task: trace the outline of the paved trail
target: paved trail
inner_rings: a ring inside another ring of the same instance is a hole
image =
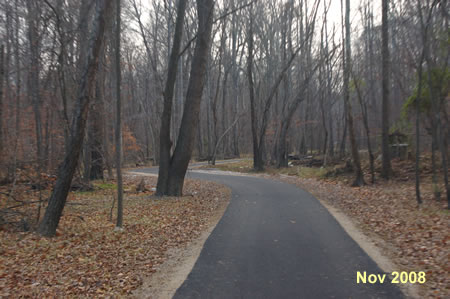
[[[400,298],[404,296],[397,287],[391,284],[389,276],[383,284],[356,284],[356,271],[365,271],[369,274],[384,274],[373,261],[349,236],[321,204],[310,194],[292,185],[267,179],[247,176],[240,176],[200,173],[191,170],[187,177],[211,180],[228,185],[232,190],[232,199],[223,217],[207,240],[193,269],[185,281],[175,294],[174,298],[275,298]],[[142,172],[155,172],[155,169],[141,169]]]

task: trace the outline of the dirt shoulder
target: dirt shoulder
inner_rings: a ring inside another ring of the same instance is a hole
[[[190,241],[180,246],[169,248],[166,253],[166,258],[164,262],[156,266],[152,275],[146,277],[143,281],[142,285],[137,289],[133,291],[131,298],[171,299],[176,291],[186,278],[191,271],[200,254],[204,244],[211,233],[223,215],[231,197],[231,190],[225,189],[223,195],[226,195],[211,212],[205,220],[202,231]],[[204,182],[207,184],[213,184],[209,182]],[[148,176],[154,176],[149,173]]]
[[[91,192],[71,192],[56,237],[51,239],[42,238],[31,232],[19,232],[1,228],[0,233],[0,297],[12,296],[17,297],[118,297],[131,296],[133,291],[148,283],[148,278],[162,269],[168,260],[173,260],[173,252],[181,251],[205,237],[214,223],[215,224],[229,202],[231,194],[229,189],[221,185],[209,182],[186,180],[184,197],[156,198],[151,190],[156,184],[156,178],[148,176],[144,178],[147,191],[138,193],[135,189],[142,179],[142,176],[129,175],[125,177],[124,232],[114,232],[114,218],[109,220],[114,193],[114,184],[99,184],[104,187]]]

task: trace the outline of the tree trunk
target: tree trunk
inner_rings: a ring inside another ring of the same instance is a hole
[[[13,171],[13,177],[16,177],[17,160],[19,141],[20,137],[21,121],[21,99],[20,99],[22,80],[21,75],[21,71],[22,67],[20,61],[20,26],[19,11],[18,4],[19,0],[15,0],[15,13],[14,17],[15,21],[15,28],[14,53],[16,73],[16,86],[15,119],[15,135],[14,148]]]
[[[277,163],[277,167],[280,168],[284,167],[288,167],[288,159],[287,144],[287,140],[286,142],[287,137],[288,127],[289,127],[287,122],[288,122],[292,121],[290,119],[283,121],[281,128],[279,136],[278,144],[278,148],[277,153],[278,151]]]
[[[238,115],[239,111],[239,101],[238,88],[239,72],[237,64],[237,41],[238,43],[237,36],[237,18],[235,12],[232,16],[232,22],[231,20],[232,26],[231,32],[232,46],[231,52],[232,57],[231,61],[232,65],[231,67],[232,85],[233,83],[232,90],[232,97],[234,104],[235,115]],[[233,157],[240,157],[239,142],[239,122],[233,127]],[[231,0],[231,4],[233,11],[235,8],[235,0]]]
[[[186,5],[187,0],[178,0],[177,15],[174,38],[169,62],[167,79],[164,94],[164,106],[161,120],[160,139],[160,148],[159,171],[156,194],[160,196],[168,194],[169,175],[169,171],[171,164],[171,155],[170,151],[172,146],[172,142],[170,138],[171,122],[171,116],[175,83],[177,74],[177,60],[178,62],[181,44]]]
[[[449,133],[448,122],[444,122],[444,125],[440,131],[442,135],[440,139],[441,143],[441,150],[442,164],[442,168],[444,175],[444,180],[446,192],[447,202],[448,205],[447,208],[450,209],[450,190],[448,172],[448,148]],[[444,105],[443,109],[446,109],[445,104]]]
[[[220,143],[223,139],[230,131],[232,129],[236,126],[240,117],[241,116],[237,116],[235,120],[225,131],[222,135],[218,138],[214,148],[214,150],[211,157],[211,164],[214,165],[215,165],[216,160],[217,150],[220,144]]]
[[[360,160],[359,153],[355,137],[353,118],[351,106],[350,101],[350,94],[349,83],[351,68],[351,52],[350,29],[350,0],[346,0],[346,4],[345,25],[346,29],[345,48],[345,57],[344,64],[345,62],[344,75],[344,103],[346,108],[347,114],[347,118],[349,135],[351,146],[352,155],[355,174],[355,179],[352,184],[352,186],[360,186],[365,184],[362,170]]]
[[[84,142],[82,155],[83,163],[83,178],[84,183],[88,185],[90,180],[91,162],[92,159],[91,152],[92,145],[91,147],[92,139],[92,129],[91,122],[92,114],[89,114],[87,122],[86,124],[87,130]]]
[[[104,179],[103,171],[104,167],[103,162],[103,156],[104,148],[103,150],[104,130],[103,125],[104,119],[103,115],[104,111],[103,106],[103,100],[101,88],[100,84],[100,80],[96,80],[95,93],[95,100],[92,112],[93,118],[92,116],[91,147],[91,162],[90,179],[93,180]],[[102,72],[100,69],[98,73]],[[99,73],[99,77],[101,76]]]
[[[330,159],[334,159],[335,152],[334,151],[334,140],[333,127],[331,113],[330,111],[329,124],[329,144],[328,142],[329,146],[328,153]]]
[[[416,144],[415,167],[415,183],[416,199],[419,206],[422,202],[420,190],[420,133],[420,98],[422,91],[422,75],[423,69],[422,71],[423,53],[419,63],[418,78],[419,85],[418,90],[418,95],[416,101],[416,120],[415,124],[416,134]]]
[[[264,171],[264,164],[257,131],[257,121],[255,97],[253,75],[253,49],[253,17],[254,16],[250,15],[249,29],[248,36],[248,46],[247,69],[247,77],[249,84],[250,105],[251,119],[252,142],[253,148],[253,166],[256,171]]]
[[[370,137],[370,131],[368,121],[367,105],[364,101],[362,97],[362,94],[357,78],[353,75],[357,96],[360,106],[362,112],[364,129],[365,129],[367,140],[367,144],[369,156],[370,169],[371,175],[371,183],[374,184],[375,182],[375,174],[374,157],[371,144]]]
[[[431,133],[432,137],[431,152],[432,178],[433,190],[434,196],[436,200],[440,200],[441,193],[438,187],[437,167],[436,162],[436,152],[440,147],[439,132],[440,114],[438,102],[440,99],[436,96],[431,76],[431,72],[435,67],[431,62],[428,53],[428,46],[424,45],[426,49],[425,52],[425,59],[428,68],[427,77],[428,86],[431,105]]]
[[[4,70],[4,46],[3,43],[0,47],[0,166],[3,159],[3,93],[4,75],[5,71]]]
[[[382,0],[382,166],[381,177],[382,177],[388,180],[392,171],[391,167],[389,147],[389,105],[390,83],[390,75],[389,62],[390,64],[389,51],[388,15],[389,7],[389,0]]]
[[[27,5],[28,37],[30,53],[30,60],[28,80],[28,86],[32,102],[35,120],[36,147],[37,151],[37,157],[38,173],[40,173],[43,161],[42,138],[42,124],[40,108],[41,103],[39,75],[40,69],[40,56],[39,51],[40,51],[38,26],[39,12],[38,5],[35,0],[26,1]]]
[[[100,51],[103,41],[106,20],[110,15],[111,5],[112,1],[102,0],[97,0],[95,22],[91,36],[89,49],[84,68],[84,75],[79,85],[77,106],[73,118],[69,151],[66,154],[63,162],[59,169],[59,175],[52,193],[44,216],[39,226],[38,231],[41,235],[50,237],[54,236],[64,208],[71,183],[79,158],[85,133],[85,129],[89,106],[90,99],[95,83]]]
[[[184,179],[192,153],[196,131],[199,121],[200,105],[204,88],[206,68],[210,50],[211,42],[211,35],[213,20],[214,0],[197,0],[198,24],[198,30],[196,44],[191,69],[186,98],[179,135],[170,166],[167,190],[167,195],[172,196],[181,196],[182,194]]]
[[[123,223],[123,191],[122,166],[122,121],[121,116],[122,112],[121,97],[121,67],[120,63],[121,59],[121,12],[121,0],[116,0],[116,17],[115,40],[115,60],[116,82],[116,129],[115,133],[116,151],[116,157],[117,185],[117,198],[118,206],[116,224],[116,228],[122,229]]]

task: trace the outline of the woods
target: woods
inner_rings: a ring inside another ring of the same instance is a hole
[[[0,296],[46,297],[127,296],[143,284],[142,275],[153,274],[169,256],[168,251],[185,246],[212,229],[227,208],[236,213],[229,224],[254,230],[240,240],[249,242],[251,259],[258,253],[266,263],[267,247],[286,246],[297,253],[294,243],[313,231],[312,220],[331,226],[326,210],[329,204],[357,222],[368,235],[382,238],[387,250],[396,260],[400,271],[423,270],[429,283],[423,286],[425,297],[445,298],[448,291],[448,210],[450,206],[449,164],[450,58],[449,1],[443,0],[91,0],[0,0]],[[325,258],[298,255],[304,260],[327,261],[331,251],[311,249],[314,254],[324,254]],[[275,235],[267,242],[266,234],[291,231],[285,242]],[[318,247],[334,244],[316,234]],[[314,195],[321,203],[298,188],[291,188],[284,183],[298,186]],[[227,171],[228,179],[218,178],[217,169]],[[228,187],[202,179],[226,182]],[[235,238],[234,232],[220,237]],[[337,281],[327,286],[341,286]]]
[[[5,0],[1,3],[0,119],[1,182],[5,185],[16,183],[19,170],[27,169],[36,188],[45,183],[45,175],[56,175],[50,199],[38,199],[45,210],[42,220],[38,212],[40,234],[49,236],[54,235],[72,184],[88,187],[92,180],[117,178],[119,188],[117,198],[120,211],[124,202],[120,186],[122,166],[159,165],[158,195],[182,196],[184,178],[191,159],[214,162],[218,159],[252,156],[255,170],[289,167],[291,159],[318,158],[323,168],[347,161],[355,175],[352,185],[376,184],[378,179],[388,179],[396,174],[391,165],[391,159],[409,159],[416,164],[416,200],[420,203],[421,157],[430,154],[435,199],[446,197],[450,206],[448,175],[448,109],[449,89],[448,5],[447,1],[342,1],[338,3],[323,0],[255,1],[246,2],[198,0],[109,1]],[[378,176],[377,161],[382,161]]]

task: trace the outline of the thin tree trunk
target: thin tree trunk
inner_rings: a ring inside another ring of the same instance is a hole
[[[21,113],[21,101],[20,97],[22,81],[21,75],[20,52],[20,24],[18,4],[19,0],[16,0],[15,5],[15,32],[14,51],[16,74],[16,98],[15,107],[16,111],[15,112],[15,135],[14,148],[13,171],[13,178],[17,177],[16,176],[17,161],[17,157],[20,135]]]
[[[211,160],[211,164],[214,165],[215,165],[216,159],[217,150],[219,146],[220,143],[225,136],[226,135],[230,132],[230,130],[234,128],[238,122],[239,118],[243,115],[239,115],[235,120],[225,131],[218,139],[215,145]]]
[[[357,78],[354,77],[355,88],[357,92],[357,95],[360,106],[362,112],[364,129],[365,129],[367,140],[367,145],[369,154],[369,158],[371,177],[371,183],[374,184],[375,182],[375,174],[374,157],[371,144],[370,137],[370,131],[368,121],[368,116],[366,103],[364,103],[364,102],[360,88]]]
[[[40,50],[39,41],[38,24],[39,12],[36,0],[31,0],[26,2],[27,4],[28,32],[28,37],[30,53],[30,61],[28,81],[28,85],[34,112],[37,156],[38,175],[40,173],[43,161],[42,138],[42,124],[40,108],[41,101],[39,75],[40,69],[39,48]]]
[[[257,129],[257,121],[255,97],[253,75],[253,49],[253,17],[251,14],[250,17],[248,37],[248,46],[247,69],[247,77],[249,85],[250,104],[251,120],[251,124],[253,152],[253,166],[256,171],[260,171],[264,170],[264,165],[261,152],[259,145]]]
[[[103,100],[100,82],[101,73],[103,72],[100,66],[99,73],[99,78],[96,82],[95,91],[95,101],[92,112],[92,130],[91,132],[92,136],[90,137],[92,141],[91,148],[91,161],[90,180],[104,179],[103,170],[104,169],[103,162],[104,161],[103,154],[107,150],[103,148],[104,132],[104,119],[103,115],[104,113]]]
[[[431,105],[431,115],[432,149],[431,153],[432,175],[433,192],[436,200],[440,200],[441,196],[440,188],[438,186],[438,181],[436,157],[436,151],[441,148],[440,133],[440,122],[440,104],[441,100],[437,94],[433,85],[431,74],[431,70],[436,69],[436,66],[432,62],[429,53],[428,44],[424,44],[425,50],[425,59],[428,71],[427,74],[427,80],[428,86]],[[443,71],[444,73],[446,70],[446,66],[444,66]],[[431,14],[432,9],[430,9]]]
[[[4,46],[3,43],[0,47],[0,166],[3,159],[3,95],[4,75],[5,72],[4,67]]]
[[[389,0],[382,0],[382,164],[381,177],[382,177],[388,180],[392,171],[391,166],[389,147],[389,105],[390,83],[390,70],[389,66],[390,62],[389,53],[389,30],[388,22]]]
[[[352,110],[350,102],[350,94],[349,83],[351,68],[351,52],[350,29],[350,0],[346,0],[346,4],[345,25],[346,29],[345,48],[345,54],[344,83],[344,103],[346,107],[347,115],[348,128],[352,154],[354,170],[355,172],[355,178],[351,186],[360,186],[365,184],[362,170],[360,160],[359,153],[355,137],[354,125],[353,120]]]
[[[449,184],[448,167],[448,148],[449,133],[448,122],[445,122],[444,125],[441,130],[442,134],[441,139],[440,137],[441,145],[442,169],[444,173],[444,180],[446,192],[447,202],[448,205],[447,208],[450,209],[450,188]]]
[[[419,166],[420,160],[420,98],[422,90],[422,68],[423,54],[419,64],[418,85],[419,83],[418,91],[418,95],[416,101],[416,120],[415,124],[416,132],[416,146],[415,169],[415,181],[416,199],[419,206],[422,202],[420,190],[420,164]]]
[[[121,0],[116,0],[116,17],[115,40],[115,60],[116,82],[116,129],[115,133],[116,151],[116,160],[117,182],[117,199],[118,206],[116,224],[116,229],[121,229],[123,225],[123,191],[122,166],[122,122],[121,115],[122,111],[121,102],[121,68],[120,64],[121,58],[121,11]]]
[[[344,122],[343,133],[340,145],[340,157],[342,158],[346,156],[346,146],[348,126],[346,105],[344,105],[344,109],[343,122]]]
[[[279,136],[278,144],[277,167],[280,168],[284,167],[288,167],[288,160],[287,143],[286,139],[289,127],[288,122],[290,122],[290,119],[283,121],[281,128]]]
[[[89,108],[90,97],[95,86],[96,74],[98,66],[99,56],[100,50],[102,46],[105,28],[105,21],[109,16],[112,1],[102,0],[97,0],[97,2],[95,22],[91,36],[89,49],[84,68],[84,74],[80,83],[78,93],[78,100],[71,127],[72,131],[69,150],[66,154],[63,162],[59,169],[59,175],[52,193],[44,216],[39,226],[38,231],[41,235],[50,237],[54,236],[64,208],[71,183],[79,158],[85,133],[86,122]]]

